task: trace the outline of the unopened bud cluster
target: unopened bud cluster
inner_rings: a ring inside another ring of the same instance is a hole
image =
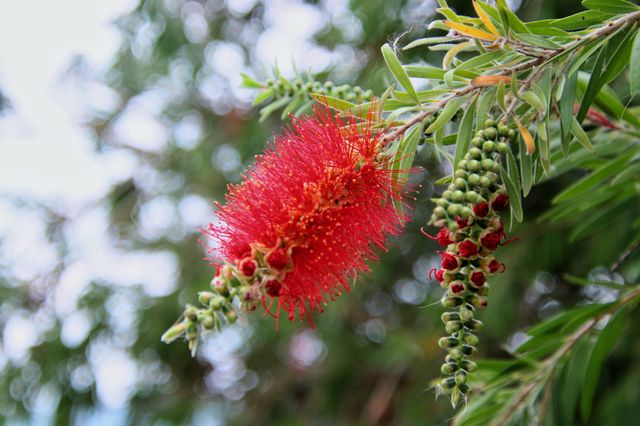
[[[304,82],[301,78],[291,82],[281,79],[276,80],[268,79],[265,83],[268,88],[273,88],[275,98],[283,98],[287,97],[291,98],[297,95],[301,94],[309,96],[313,94],[318,95],[325,95],[341,99],[358,104],[372,100],[374,93],[370,90],[364,90],[358,86],[344,85],[336,85],[329,81],[324,83],[313,81]]]
[[[201,307],[187,305],[180,321],[170,328],[162,337],[162,342],[169,343],[184,336],[193,355],[195,355],[202,333],[209,331],[219,331],[223,322],[234,323],[238,318],[237,310],[250,311],[255,310],[259,303],[264,303],[266,298],[276,297],[280,295],[283,280],[287,272],[291,270],[292,262],[289,250],[281,246],[274,248],[254,247],[238,258],[232,263],[226,263],[218,267],[210,285],[211,291],[200,292],[198,299]]]
[[[429,224],[442,228],[435,237],[427,235],[438,242],[445,250],[439,253],[442,259],[441,268],[431,272],[446,291],[440,303],[448,310],[441,316],[448,336],[440,339],[439,346],[449,352],[440,371],[444,377],[438,386],[441,392],[450,396],[453,404],[457,404],[471,390],[466,377],[477,369],[477,365],[468,359],[477,352],[476,346],[479,340],[475,333],[484,325],[475,318],[476,312],[487,307],[487,297],[489,290],[487,280],[490,275],[504,270],[504,265],[496,260],[493,253],[505,237],[502,221],[497,213],[508,207],[508,197],[500,178],[500,159],[509,149],[509,141],[515,137],[515,131],[502,124],[498,125],[494,120],[486,120],[484,129],[477,132],[471,143],[471,147],[454,172],[453,180],[441,198],[433,200],[436,205]]]

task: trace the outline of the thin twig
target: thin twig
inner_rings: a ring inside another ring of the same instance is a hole
[[[640,21],[640,10],[623,16],[616,20],[612,21],[584,36],[579,36],[573,41],[536,58],[512,67],[503,70],[495,75],[509,75],[544,65],[561,55],[578,48],[584,47],[583,45],[608,35],[627,25]],[[459,98],[482,88],[470,84],[465,87],[456,91],[449,96],[441,100],[432,106],[423,110],[412,117],[404,124],[398,127],[383,137],[382,144],[384,145],[402,136],[409,128],[431,116],[434,112],[443,108],[450,101],[455,98]]]

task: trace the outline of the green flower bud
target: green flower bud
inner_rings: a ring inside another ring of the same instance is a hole
[[[436,207],[434,210],[434,215],[438,218],[444,218],[446,215],[446,210],[442,207]]]
[[[482,156],[482,151],[478,148],[474,147],[469,150],[469,152],[470,156],[475,159],[480,159]]]
[[[463,192],[459,190],[457,190],[453,192],[451,196],[452,201],[459,203],[464,201],[465,196]]]
[[[460,312],[460,320],[464,322],[465,324],[473,320],[474,318],[474,312],[466,308],[461,308],[459,314]]]
[[[461,361],[460,365],[462,369],[466,370],[468,372],[472,373],[476,371],[478,367],[476,363],[472,361],[466,359]]]
[[[454,378],[445,378],[440,382],[440,386],[444,393],[450,393],[452,389],[456,386],[456,383]]]
[[[215,322],[213,317],[210,313],[209,315],[204,315],[200,322],[204,328],[208,330],[212,330],[215,326]]]
[[[442,198],[449,200],[451,196],[452,192],[453,191],[448,190],[444,190],[446,191],[443,191]]]
[[[460,169],[457,169],[454,174],[455,177],[458,178],[466,178],[467,174],[464,170]]]
[[[441,319],[445,324],[450,321],[456,321],[460,319],[460,317],[459,313],[455,312],[446,312],[441,315]]]
[[[462,359],[464,357],[463,353],[461,349],[457,347],[455,347],[449,351],[449,355],[453,360],[458,361]]]
[[[479,138],[484,140],[485,139],[485,134],[483,130],[480,130],[476,132],[475,137]]]
[[[468,169],[468,161],[463,159],[463,160],[460,161],[458,165],[459,168],[466,170]]]
[[[469,171],[476,172],[480,170],[480,162],[476,160],[472,160],[468,162],[468,167],[467,167]]]
[[[435,203],[436,205],[444,208],[448,207],[449,203],[446,199],[442,198],[440,198],[435,201]]]
[[[461,370],[462,371],[458,371],[455,375],[455,381],[457,385],[460,385],[466,383],[467,379],[467,373]]]
[[[451,297],[447,295],[445,295],[441,300],[441,305],[446,309],[461,305],[465,302],[464,301],[461,297]]]
[[[510,131],[509,127],[503,124],[500,124],[498,127],[498,132],[500,136],[504,137],[508,137],[509,129]]]
[[[477,294],[481,296],[487,296],[489,293],[489,284],[487,283],[485,283],[482,287],[477,290]]]
[[[484,124],[485,126],[485,128],[491,128],[496,126],[496,121],[492,119],[487,119]]]
[[[187,325],[185,322],[181,322],[174,325],[165,332],[161,337],[161,341],[165,343],[170,343],[184,335],[186,331]]]
[[[482,148],[484,152],[489,153],[493,152],[496,148],[496,146],[495,142],[491,141],[487,141],[483,143]]]
[[[464,341],[468,344],[472,346],[476,346],[479,342],[479,339],[476,335],[472,334],[466,334],[464,338]]]
[[[478,331],[482,329],[484,325],[483,324],[481,321],[477,320],[472,320],[467,322],[466,323],[465,321],[464,326],[473,331]]]
[[[468,395],[470,393],[471,389],[471,388],[468,383],[463,383],[458,386],[458,390],[464,395]]]
[[[213,292],[203,291],[198,293],[198,298],[199,302],[203,305],[208,306],[210,299],[216,295]]]
[[[488,188],[492,183],[490,179],[488,177],[484,176],[483,175],[480,179],[480,186],[484,188]]]
[[[471,140],[471,142],[473,146],[478,148],[482,147],[483,143],[485,142],[483,138],[475,137]]]
[[[453,348],[459,345],[458,339],[453,337],[443,337],[439,339],[438,344],[441,349]]]
[[[493,172],[488,172],[484,175],[486,176],[490,179],[491,183],[495,183],[497,182],[499,177],[498,174],[497,174]]]
[[[496,161],[494,161],[493,170],[493,172],[498,173],[500,173],[500,164]]]
[[[511,129],[509,129],[508,134],[508,138],[511,140],[515,139],[516,135],[516,134],[515,130]]]
[[[192,323],[187,326],[186,333],[186,337],[188,340],[192,340],[197,338],[198,336],[198,330],[197,325],[196,323]]]
[[[233,310],[229,310],[229,311],[225,313],[225,318],[229,324],[231,324],[235,323],[238,317],[237,318],[237,313]]]
[[[456,178],[454,181],[454,183],[457,189],[461,190],[466,189],[466,184],[467,186],[466,180],[462,178]]]
[[[466,356],[472,356],[476,354],[477,353],[477,349],[473,346],[465,344],[463,344],[461,349],[462,353]]]
[[[508,153],[507,152],[509,151],[509,146],[507,143],[503,142],[499,142],[497,145],[497,149],[498,153],[503,154],[503,155]]]
[[[442,364],[441,369],[441,374],[445,376],[449,376],[453,374],[457,369],[458,367],[456,363],[450,362],[452,363],[448,363]]]
[[[197,320],[197,311],[196,309],[192,307],[188,307],[185,311],[184,316],[191,322],[196,322]]]
[[[461,329],[462,327],[462,323],[458,321],[448,321],[445,326],[445,331],[446,329],[447,334],[452,334]]]

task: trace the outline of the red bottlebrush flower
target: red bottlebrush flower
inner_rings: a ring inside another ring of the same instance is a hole
[[[498,212],[505,210],[508,206],[509,196],[505,193],[501,193],[495,197],[492,201],[491,204],[493,209]]]
[[[252,277],[255,273],[257,266],[255,262],[252,258],[246,258],[242,260],[239,263],[238,267],[242,274],[247,277]]]
[[[442,252],[438,254],[441,256],[442,260],[442,269],[451,271],[459,268],[459,262],[456,256],[455,256],[450,253],[446,252]]]
[[[455,219],[455,220],[458,225],[459,229],[463,229],[467,227],[469,223],[469,219],[462,219],[461,217],[457,216]]]
[[[365,261],[376,260],[374,246],[385,248],[385,237],[399,234],[402,227],[392,201],[402,199],[400,184],[394,182],[389,159],[380,155],[382,134],[373,134],[373,123],[333,117],[327,107],[318,107],[312,117],[293,118],[292,127],[282,135],[276,137],[274,142],[247,172],[242,183],[230,186],[226,204],[218,207],[218,220],[205,231],[214,241],[213,259],[233,262],[249,247],[259,251],[278,246],[290,254],[290,268],[282,278],[277,309],[284,308],[289,314],[289,318],[309,316],[308,311],[321,311],[326,301],[349,289],[349,283],[359,272],[369,270]],[[283,265],[276,261],[274,267]],[[268,263],[275,261],[269,256]]]
[[[485,202],[480,202],[482,203],[475,204],[473,207],[473,211],[475,216],[482,218],[486,216],[489,212],[489,205]]]
[[[483,271],[477,270],[473,272],[472,271],[470,278],[471,283],[473,283],[476,288],[481,288],[486,282],[486,276]]]
[[[440,269],[436,274],[436,278],[439,282],[443,282],[444,280],[444,275],[445,271],[442,269]]]
[[[265,285],[265,289],[268,295],[272,297],[276,297],[279,296],[281,291],[282,285],[278,280],[269,280]]]
[[[480,242],[482,246],[490,250],[496,250],[505,232],[499,231],[493,231],[495,232],[490,232],[486,234],[480,238]]]
[[[465,258],[469,258],[475,256],[478,252],[478,246],[471,240],[467,239],[462,242],[458,245],[458,251],[459,255]]]
[[[459,281],[456,281],[452,283],[450,287],[451,292],[456,295],[459,295],[465,291],[465,287],[463,283]]]
[[[501,263],[499,262],[495,259],[494,259],[489,263],[488,268],[490,273],[494,273],[498,271],[500,268]]]
[[[444,227],[443,226],[435,237],[427,233],[422,229],[421,228],[421,233],[427,237],[433,240],[436,240],[441,247],[446,247],[454,242],[450,238],[450,234],[447,228]]]
[[[268,265],[277,270],[282,270],[286,268],[289,264],[290,260],[289,256],[287,254],[286,250],[282,249],[277,249],[265,255],[265,259]]]

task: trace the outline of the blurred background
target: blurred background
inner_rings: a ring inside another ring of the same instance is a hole
[[[428,148],[416,157],[423,170],[413,178],[423,185],[416,202],[414,221],[370,273],[360,278],[351,294],[330,305],[311,331],[306,323],[282,323],[275,333],[273,319],[256,313],[206,340],[196,358],[191,358],[185,344],[163,345],[159,338],[198,292],[207,288],[212,273],[199,242],[199,230],[214,218],[212,200],[223,200],[226,184],[235,181],[282,125],[276,114],[261,125],[251,104],[256,91],[240,88],[242,71],[264,82],[276,65],[286,77],[309,70],[339,84],[358,84],[380,95],[390,80],[378,50],[387,41],[407,42],[424,34],[437,5],[431,0],[112,0],[108,2],[62,0],[55,2],[3,2],[0,7],[0,414],[7,424],[113,425],[138,424],[276,425],[445,424],[453,414],[446,399],[435,400],[429,381],[437,376],[444,354],[436,345],[442,331],[438,301],[443,290],[428,278],[428,270],[438,264],[434,245],[416,231],[425,223],[435,180],[447,172]],[[603,279],[622,280],[606,272],[628,237],[623,227],[606,230],[607,237],[568,243],[562,226],[536,223],[535,218],[564,183],[554,181],[534,189],[527,199],[526,222],[512,231],[522,239],[497,253],[509,268],[494,280],[490,308],[481,316],[487,326],[481,337],[481,356],[505,357],[504,348],[522,342],[524,328],[562,309],[590,299],[602,300],[615,295],[572,287],[559,278],[566,272]],[[516,0],[509,3],[526,20],[564,16],[582,9],[577,0]],[[440,64],[439,55],[418,48],[401,55],[403,59]],[[473,15],[470,1],[450,1],[456,11]],[[633,359],[630,350],[621,354],[622,360]],[[607,413],[604,401],[595,412]]]

